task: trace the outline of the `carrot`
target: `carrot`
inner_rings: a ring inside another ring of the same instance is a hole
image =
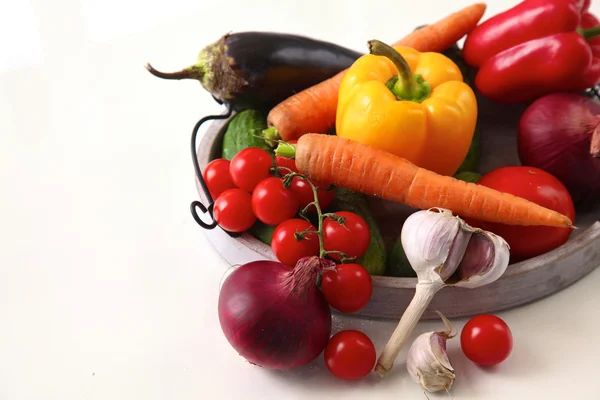
[[[464,36],[471,32],[477,25],[481,19],[487,7],[485,3],[476,3],[450,15],[442,19],[431,25],[425,26],[413,32],[400,41],[395,43],[393,46],[402,46],[411,47],[420,52],[442,52],[450,47]]]
[[[301,173],[316,181],[326,184],[331,184],[421,209],[427,209],[437,207],[452,210],[455,214],[480,220],[515,225],[539,225],[574,228],[569,218],[559,213],[522,198],[480,185],[437,174],[417,166],[405,159],[371,146],[333,135],[313,134],[306,134],[298,139],[295,150],[295,163]]]
[[[326,133],[335,126],[339,87],[346,71],[342,71],[333,77],[293,95],[276,106],[270,111],[267,118],[269,126],[275,128],[282,139],[287,141],[299,138],[303,134],[310,132]],[[421,52],[442,52],[451,46],[475,28],[486,10],[486,3],[476,3],[450,15],[432,24],[415,31],[392,45],[412,47]]]

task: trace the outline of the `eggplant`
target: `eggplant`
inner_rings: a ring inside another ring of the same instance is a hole
[[[196,63],[180,71],[168,73],[158,71],[149,64],[145,67],[155,76],[166,79],[197,79],[218,103],[229,103],[237,111],[249,108],[267,110],[294,94],[329,78],[351,66],[363,54],[335,44],[300,35],[271,32],[251,32],[228,33],[215,42],[206,46],[199,54]]]

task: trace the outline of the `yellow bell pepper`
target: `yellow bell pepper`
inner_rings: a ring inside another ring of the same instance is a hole
[[[474,92],[463,80],[460,70],[450,59],[440,53],[420,53],[412,48],[404,47],[393,48],[381,42],[374,40],[369,42],[370,53],[360,57],[347,71],[340,85],[336,118],[336,135],[374,146],[409,160],[418,166],[445,175],[453,175],[458,169],[466,156],[475,131],[478,109]]]

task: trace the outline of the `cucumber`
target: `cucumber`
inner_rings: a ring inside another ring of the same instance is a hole
[[[465,181],[466,182],[476,183],[481,179],[482,175],[476,172],[466,171],[462,171],[464,172],[457,173],[454,177],[454,178]]]
[[[412,268],[407,258],[402,245],[401,241],[401,237],[399,236],[396,241],[389,255],[385,274],[386,276],[401,277],[417,277],[416,272]]]
[[[222,158],[230,160],[240,151],[249,147],[256,147],[264,149],[273,155],[273,151],[266,141],[260,137],[263,130],[267,128],[267,124],[266,117],[260,112],[255,110],[249,109],[236,114],[229,122],[223,138],[222,147]]]
[[[249,228],[247,232],[257,239],[266,244],[270,246],[271,244],[273,234],[276,226],[272,225],[268,225],[261,222],[261,221],[257,220],[253,226]]]
[[[473,138],[471,143],[467,154],[461,165],[455,174],[454,178],[459,174],[467,172],[476,173],[479,167],[481,148],[479,126],[477,125],[474,132]]]
[[[366,251],[356,262],[361,265],[372,275],[382,275],[385,273],[387,256],[383,239],[378,226],[370,210],[366,196],[348,189],[335,187],[334,211],[347,211],[352,212],[362,217],[367,223],[369,227],[371,238],[369,246]]]

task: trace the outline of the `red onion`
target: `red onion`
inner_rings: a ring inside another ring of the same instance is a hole
[[[542,169],[558,178],[568,189],[575,203],[582,205],[588,205],[600,198],[600,103],[583,95],[574,93],[555,93],[539,98],[528,107],[520,119],[518,139],[518,149],[521,162],[525,165]]]
[[[313,256],[300,259],[294,268],[272,261],[254,261],[241,266],[228,276],[221,289],[218,307],[220,323],[227,340],[237,352],[251,363],[270,369],[291,369],[305,365],[317,357],[327,345],[331,331],[331,310],[324,296],[316,284],[318,275],[336,267],[334,262]]]

